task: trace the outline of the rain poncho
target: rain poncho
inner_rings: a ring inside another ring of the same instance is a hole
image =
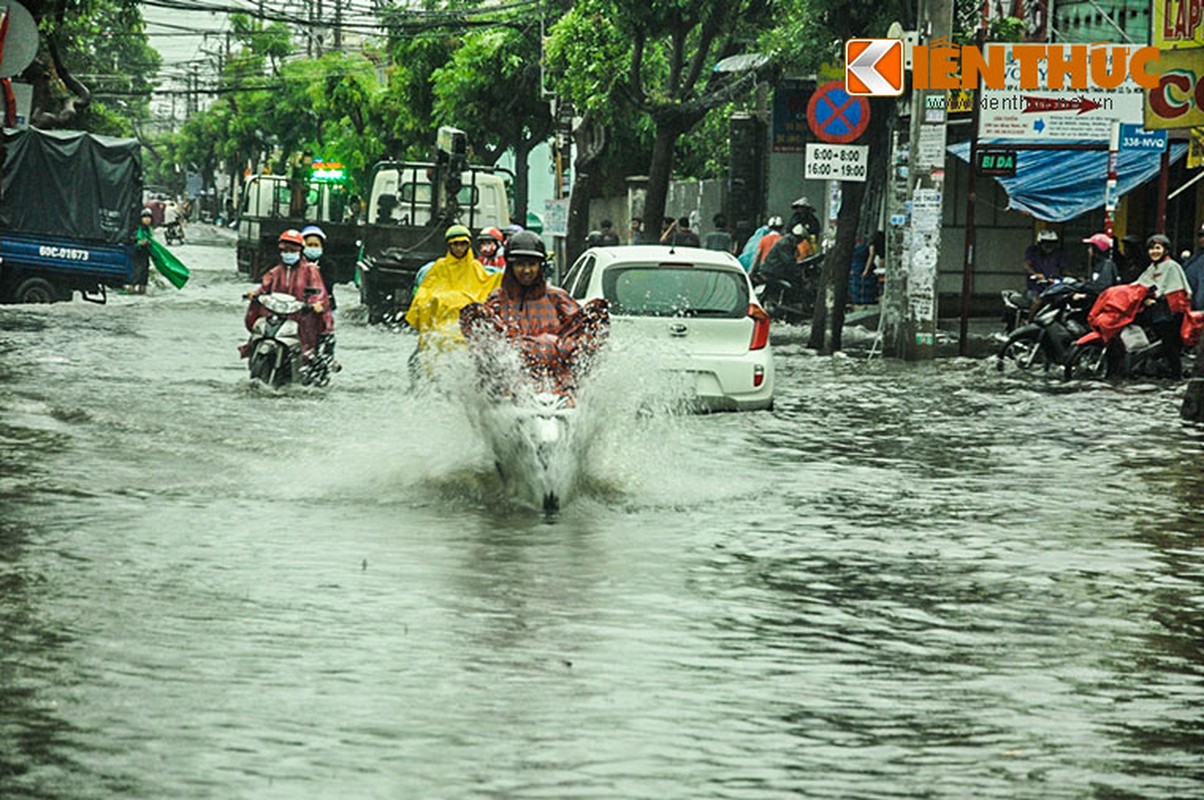
[[[298,330],[303,352],[309,352],[316,345],[319,335],[333,332],[334,325],[328,295],[318,266],[304,258],[292,267],[279,263],[265,274],[260,285],[253,293],[258,294],[278,292],[288,294],[312,306],[320,304],[324,309],[319,313],[299,312],[291,317],[298,323]],[[255,321],[270,313],[258,301],[252,300],[246,312],[245,324],[248,331],[252,331]]]
[[[485,303],[466,306],[461,314],[461,326],[465,335],[474,342],[499,337],[519,349],[523,363],[539,389],[569,395],[575,388],[578,371],[584,367],[588,359],[604,341],[609,330],[609,319],[606,301],[593,300],[583,308],[561,288],[549,286],[542,276],[534,285],[522,286],[508,265],[499,288],[490,294]]]
[[[501,283],[502,273],[489,274],[469,249],[463,258],[458,259],[449,253],[436,261],[424,277],[415,294],[405,318],[406,322],[419,332],[419,346],[425,348],[434,345],[463,341],[459,326],[460,312],[468,304],[481,302]]]
[[[190,277],[190,273],[187,267],[173,254],[164,246],[155,240],[151,234],[150,230],[140,226],[137,232],[137,240],[139,244],[146,242],[149,248],[149,258],[159,272],[165,276],[177,289],[182,288]]]

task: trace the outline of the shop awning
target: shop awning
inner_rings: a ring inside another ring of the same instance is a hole
[[[1104,205],[1108,152],[1101,150],[1018,150],[1015,177],[996,177],[1009,197],[1008,209],[1027,213],[1043,221],[1064,222]],[[1157,176],[1161,166],[1161,153],[1152,151],[1120,150],[1118,160],[1118,193],[1122,196]],[[964,161],[969,162],[970,142],[962,142],[948,147],[948,151]],[[1184,157],[1187,148],[1185,143],[1171,143],[1171,163]],[[996,143],[991,145],[993,149],[1007,146]]]

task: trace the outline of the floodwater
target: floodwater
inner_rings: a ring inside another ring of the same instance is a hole
[[[144,297],[112,296],[108,305],[0,306],[0,796],[7,798],[1075,798],[1198,797],[1204,784],[1204,566],[1200,430],[1177,420],[1181,387],[1078,385],[996,373],[987,361],[946,358],[925,366],[810,354],[780,328],[778,404],[774,412],[685,417],[656,409],[645,360],[603,365],[591,413],[597,428],[579,492],[553,517],[509,499],[461,402],[410,390],[407,335],[364,324],[351,287],[340,287],[339,354],[345,368],[325,390],[256,391],[244,377],[241,291],[230,244],[179,247],[195,278],[182,292],[160,285]]]

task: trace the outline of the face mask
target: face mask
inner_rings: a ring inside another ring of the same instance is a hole
[[[323,249],[319,247],[306,247],[303,251],[304,256],[311,261],[318,261],[323,253]]]
[[[281,252],[281,258],[282,262],[287,265],[294,265],[298,263],[301,257],[301,253],[297,252]]]

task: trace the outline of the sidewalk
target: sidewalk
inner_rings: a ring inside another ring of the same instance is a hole
[[[868,350],[872,348],[877,337],[880,315],[877,306],[863,310],[846,312],[843,335],[844,347],[849,350]],[[973,317],[968,320],[967,335],[969,342],[968,356],[974,358],[982,358],[994,355],[1000,346],[996,336],[1005,327],[998,316],[984,317]],[[959,317],[938,320],[937,331],[937,357],[955,357],[960,355],[959,338],[961,321]],[[805,345],[810,335],[810,324],[792,326],[775,324],[772,333],[774,341],[793,344],[801,343]]]

